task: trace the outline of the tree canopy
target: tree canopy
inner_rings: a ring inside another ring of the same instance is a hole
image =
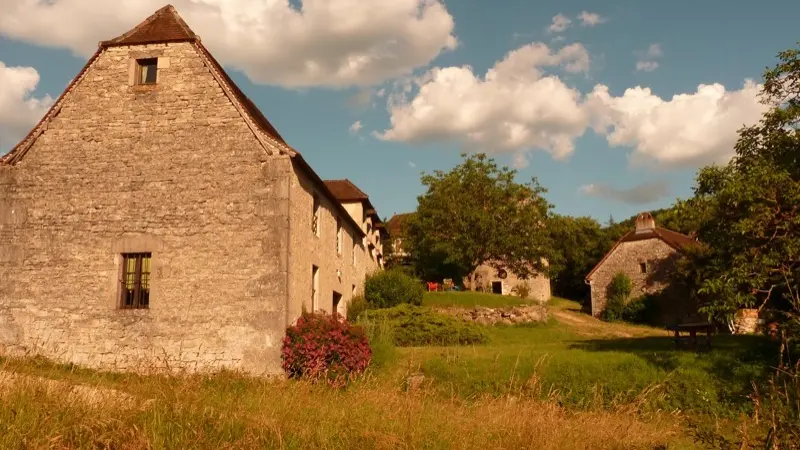
[[[448,172],[440,171],[422,175],[422,183],[428,190],[418,198],[418,208],[416,214],[410,218],[405,230],[407,246],[419,266],[445,266],[456,276],[465,276],[473,273],[478,266],[487,264],[499,269],[506,269],[523,278],[531,276],[535,271],[544,272],[547,268],[543,261],[550,256],[550,242],[546,226],[551,206],[542,196],[545,191],[535,178],[524,184],[516,181],[516,171],[496,164],[494,160],[483,154],[467,155],[462,153],[463,162]]]
[[[701,169],[697,177],[694,197],[685,204],[694,209],[701,222],[697,235],[708,247],[689,267],[693,269],[699,292],[706,302],[704,310],[710,315],[729,319],[736,309],[746,307],[760,307],[770,302],[788,302],[797,314],[800,310],[800,164],[800,49],[779,53],[780,64],[765,73],[762,101],[771,106],[759,124],[741,129],[733,158],[726,166],[712,166]]]

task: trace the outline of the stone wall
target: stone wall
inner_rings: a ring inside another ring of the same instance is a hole
[[[190,43],[111,48],[103,52],[68,96],[58,115],[16,166],[0,166],[0,350],[13,353],[33,351],[58,360],[111,369],[186,368],[195,371],[227,366],[257,373],[280,372],[279,352],[287,317],[289,238],[289,204],[291,163],[288,157],[268,156]],[[152,252],[153,270],[149,310],[118,309],[121,252]],[[130,86],[130,57],[156,56],[160,57],[157,86]]]
[[[512,271],[506,270],[506,278],[501,278],[498,270],[488,265],[481,265],[475,271],[477,276],[476,285],[484,289],[488,292],[492,292],[493,283],[500,283],[502,295],[518,295],[516,287],[522,284],[527,284],[530,289],[528,298],[534,301],[541,303],[548,301],[551,297],[551,286],[549,277],[538,273],[532,277],[524,280],[516,276]],[[465,286],[469,287],[469,277],[463,280]]]
[[[290,322],[296,321],[303,310],[332,312],[332,304],[334,291],[342,296],[337,311],[344,316],[354,291],[359,292],[363,287],[364,271],[363,262],[366,258],[359,234],[342,218],[343,233],[341,255],[336,251],[336,221],[338,213],[332,202],[319,191],[307,176],[297,169],[292,176],[291,187],[291,195],[290,304]],[[319,235],[312,233],[313,201],[315,192],[320,202]],[[312,306],[312,266],[317,266],[319,271],[318,292]],[[354,250],[356,254],[355,265],[353,258]]]
[[[508,325],[524,323],[545,322],[548,320],[549,316],[547,308],[541,305],[532,305],[528,306],[524,306],[501,308],[478,307],[468,309],[460,308],[440,308],[434,309],[438,312],[454,316],[466,321],[473,322],[482,325],[492,325],[503,324]]]
[[[660,292],[668,286],[670,272],[673,268],[679,255],[676,250],[657,238],[620,243],[606,258],[592,275],[590,281],[591,290],[592,314],[597,317],[605,307],[608,286],[614,276],[620,272],[625,273],[631,280],[633,285],[632,298],[640,297],[645,294],[652,294]],[[642,273],[640,264],[646,264],[646,273]]]

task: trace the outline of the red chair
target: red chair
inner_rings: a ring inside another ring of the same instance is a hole
[[[436,282],[427,282],[428,290],[429,291],[438,291],[438,283]]]

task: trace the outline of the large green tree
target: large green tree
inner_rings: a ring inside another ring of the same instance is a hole
[[[585,282],[585,277],[610,248],[607,233],[596,220],[588,217],[576,217],[557,215],[553,215],[548,225],[553,244],[553,253],[550,263],[550,271],[553,290],[556,295],[577,300],[581,300],[587,297],[589,290]]]
[[[484,154],[463,155],[463,162],[448,172],[440,171],[422,175],[422,183],[428,190],[418,198],[418,211],[408,222],[405,231],[409,250],[419,265],[447,267],[454,276],[474,276],[475,269],[482,264],[488,264],[498,269],[505,269],[523,278],[531,276],[535,271],[544,272],[548,270],[542,261],[550,256],[550,242],[546,227],[551,205],[541,196],[546,190],[534,179],[527,183],[516,182],[516,171],[498,165]],[[474,279],[470,280],[471,289],[475,287]]]
[[[709,248],[697,256],[693,268],[697,291],[705,301],[705,311],[714,316],[730,319],[736,309],[782,303],[786,311],[794,311],[788,323],[797,326],[800,307],[800,175],[800,50],[794,49],[779,54],[780,64],[765,73],[762,99],[770,108],[757,125],[743,128],[735,148],[736,155],[727,165],[706,167],[698,173],[694,198],[688,201],[697,210],[710,217],[699,226],[698,236]]]

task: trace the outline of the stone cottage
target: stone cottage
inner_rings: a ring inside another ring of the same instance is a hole
[[[625,273],[633,282],[632,298],[661,292],[669,287],[669,276],[682,250],[688,246],[696,244],[695,240],[683,234],[656,226],[655,220],[650,213],[644,212],[637,216],[634,229],[625,234],[587,275],[585,280],[591,289],[591,312],[593,316],[599,316],[606,304],[607,289],[613,277],[618,273]],[[672,318],[690,313],[690,307],[684,304],[687,298],[677,292],[674,301],[669,307]]]
[[[364,272],[357,263],[369,257],[361,245],[367,234],[298,152],[290,147],[250,99],[239,89],[172,6],[167,6],[119,37],[99,43],[98,49],[30,134],[0,160],[0,351],[9,354],[37,353],[57,360],[115,370],[182,369],[201,371],[226,367],[257,374],[280,372],[280,347],[286,329],[304,310],[345,311],[347,302],[363,282]]]
[[[358,243],[361,247],[358,252],[363,252],[368,256],[356,264],[365,275],[384,268],[383,243],[384,239],[388,237],[388,233],[379,216],[368,195],[347,179],[341,180],[326,180],[325,184],[334,196],[344,207],[349,213],[353,220],[360,223],[365,235],[362,242]]]
[[[521,279],[510,271],[503,269],[497,269],[488,264],[482,264],[475,271],[476,290],[504,295],[520,295],[519,289],[522,284],[526,285],[529,291],[528,297],[539,302],[545,302],[551,298],[551,286],[549,277],[542,274],[537,274],[527,279]],[[387,222],[387,226],[392,244],[392,259],[400,264],[408,260],[410,255],[403,247],[403,229],[408,220],[415,213],[406,213],[404,214],[396,214]],[[461,281],[466,288],[470,288],[468,276]]]

